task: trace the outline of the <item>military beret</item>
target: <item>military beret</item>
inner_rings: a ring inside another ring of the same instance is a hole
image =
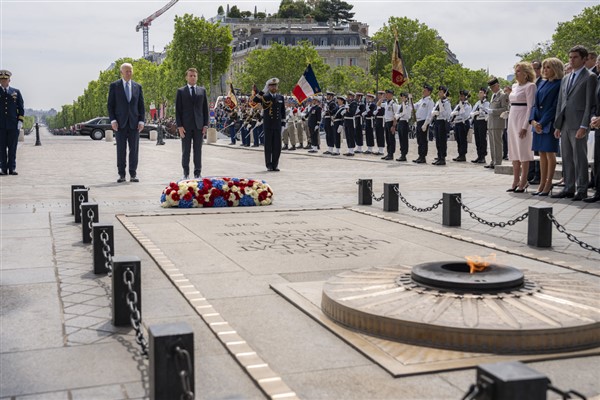
[[[6,70],[0,70],[0,79],[9,79],[12,75],[12,73],[10,71]]]
[[[266,83],[266,86],[271,85],[277,85],[279,83],[279,79],[277,78],[273,78],[269,79]]]
[[[394,91],[391,89],[386,89],[385,92],[386,93],[394,94]]]
[[[431,92],[433,91],[433,87],[432,86],[428,84],[424,84],[423,87],[425,89],[429,90]]]
[[[499,82],[497,78],[493,78],[488,81],[488,86],[490,86],[490,87],[496,84],[499,84]]]

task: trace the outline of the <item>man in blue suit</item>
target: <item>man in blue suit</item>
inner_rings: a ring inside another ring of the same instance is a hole
[[[16,168],[16,154],[19,131],[22,125],[24,117],[24,104],[22,96],[19,90],[9,86],[11,74],[9,70],[0,70],[0,171],[0,175],[18,175]]]
[[[127,145],[129,145],[129,173],[131,182],[139,182],[136,171],[138,163],[139,135],[144,126],[145,116],[145,111],[143,93],[141,85],[131,79],[133,74],[133,69],[132,65],[128,63],[123,63],[120,68],[122,78],[110,84],[108,98],[108,111],[112,127],[116,134],[117,154],[117,164],[119,177],[117,183],[125,182],[126,166]]]

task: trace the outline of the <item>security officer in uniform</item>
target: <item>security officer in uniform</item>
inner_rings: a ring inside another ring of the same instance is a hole
[[[312,153],[318,153],[319,133],[319,129],[321,121],[322,115],[321,100],[317,97],[312,98],[312,104],[309,109],[307,118],[308,130],[310,135],[311,149],[307,152]]]
[[[422,94],[422,98],[414,105],[416,112],[416,121],[417,119],[416,131],[418,147],[418,158],[412,161],[416,163],[426,163],[426,158],[428,151],[428,144],[427,131],[432,118],[431,114],[435,106],[433,101],[430,96],[433,89],[430,85],[424,83]],[[409,98],[413,96],[410,94]]]
[[[18,175],[16,168],[16,155],[19,132],[22,126],[24,118],[24,104],[22,96],[19,90],[9,86],[11,74],[9,70],[0,70],[0,105],[2,109],[0,113],[0,175]]]
[[[438,87],[438,93],[439,99],[432,113],[434,121],[436,147],[438,156],[436,161],[432,165],[445,165],[446,163],[445,159],[447,155],[447,147],[448,123],[452,109],[448,98],[449,94],[448,88],[442,85]]]
[[[335,98],[335,93],[328,91],[326,94],[326,100],[323,106],[324,115],[323,116],[323,123],[326,136],[326,142],[328,149],[322,153],[324,154],[331,154],[334,146],[334,136],[333,117],[337,111],[337,106]]]
[[[266,83],[264,89],[255,96],[254,102],[262,104],[263,110],[263,121],[265,140],[264,147],[265,161],[268,171],[279,171],[278,165],[281,152],[281,144],[282,140],[281,135],[282,126],[285,119],[285,107],[283,95],[277,93],[279,80],[278,78],[271,78]]]

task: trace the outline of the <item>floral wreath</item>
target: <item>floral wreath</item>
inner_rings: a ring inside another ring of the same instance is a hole
[[[184,208],[205,207],[261,206],[273,204],[273,192],[270,186],[263,180],[244,179],[224,177],[225,178],[207,178],[183,180],[176,182],[172,182],[163,190],[160,201],[163,208],[174,207]]]

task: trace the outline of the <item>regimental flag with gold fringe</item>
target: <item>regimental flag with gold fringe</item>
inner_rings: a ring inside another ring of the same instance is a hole
[[[258,92],[258,90],[256,84],[253,84],[253,85],[251,93],[249,100],[249,105],[253,108],[254,108],[259,104],[253,101],[253,100],[256,96]]]
[[[408,80],[408,75],[401,55],[397,33],[396,32],[395,37],[394,47],[392,57],[392,83],[400,87]]]
[[[236,107],[238,103],[232,83],[230,83],[230,87],[229,92],[227,96],[224,101],[225,105],[231,109],[232,110]]]
[[[309,63],[299,81],[292,91],[293,96],[297,99],[299,103],[302,103],[305,99],[321,92],[321,90],[313,70]]]

